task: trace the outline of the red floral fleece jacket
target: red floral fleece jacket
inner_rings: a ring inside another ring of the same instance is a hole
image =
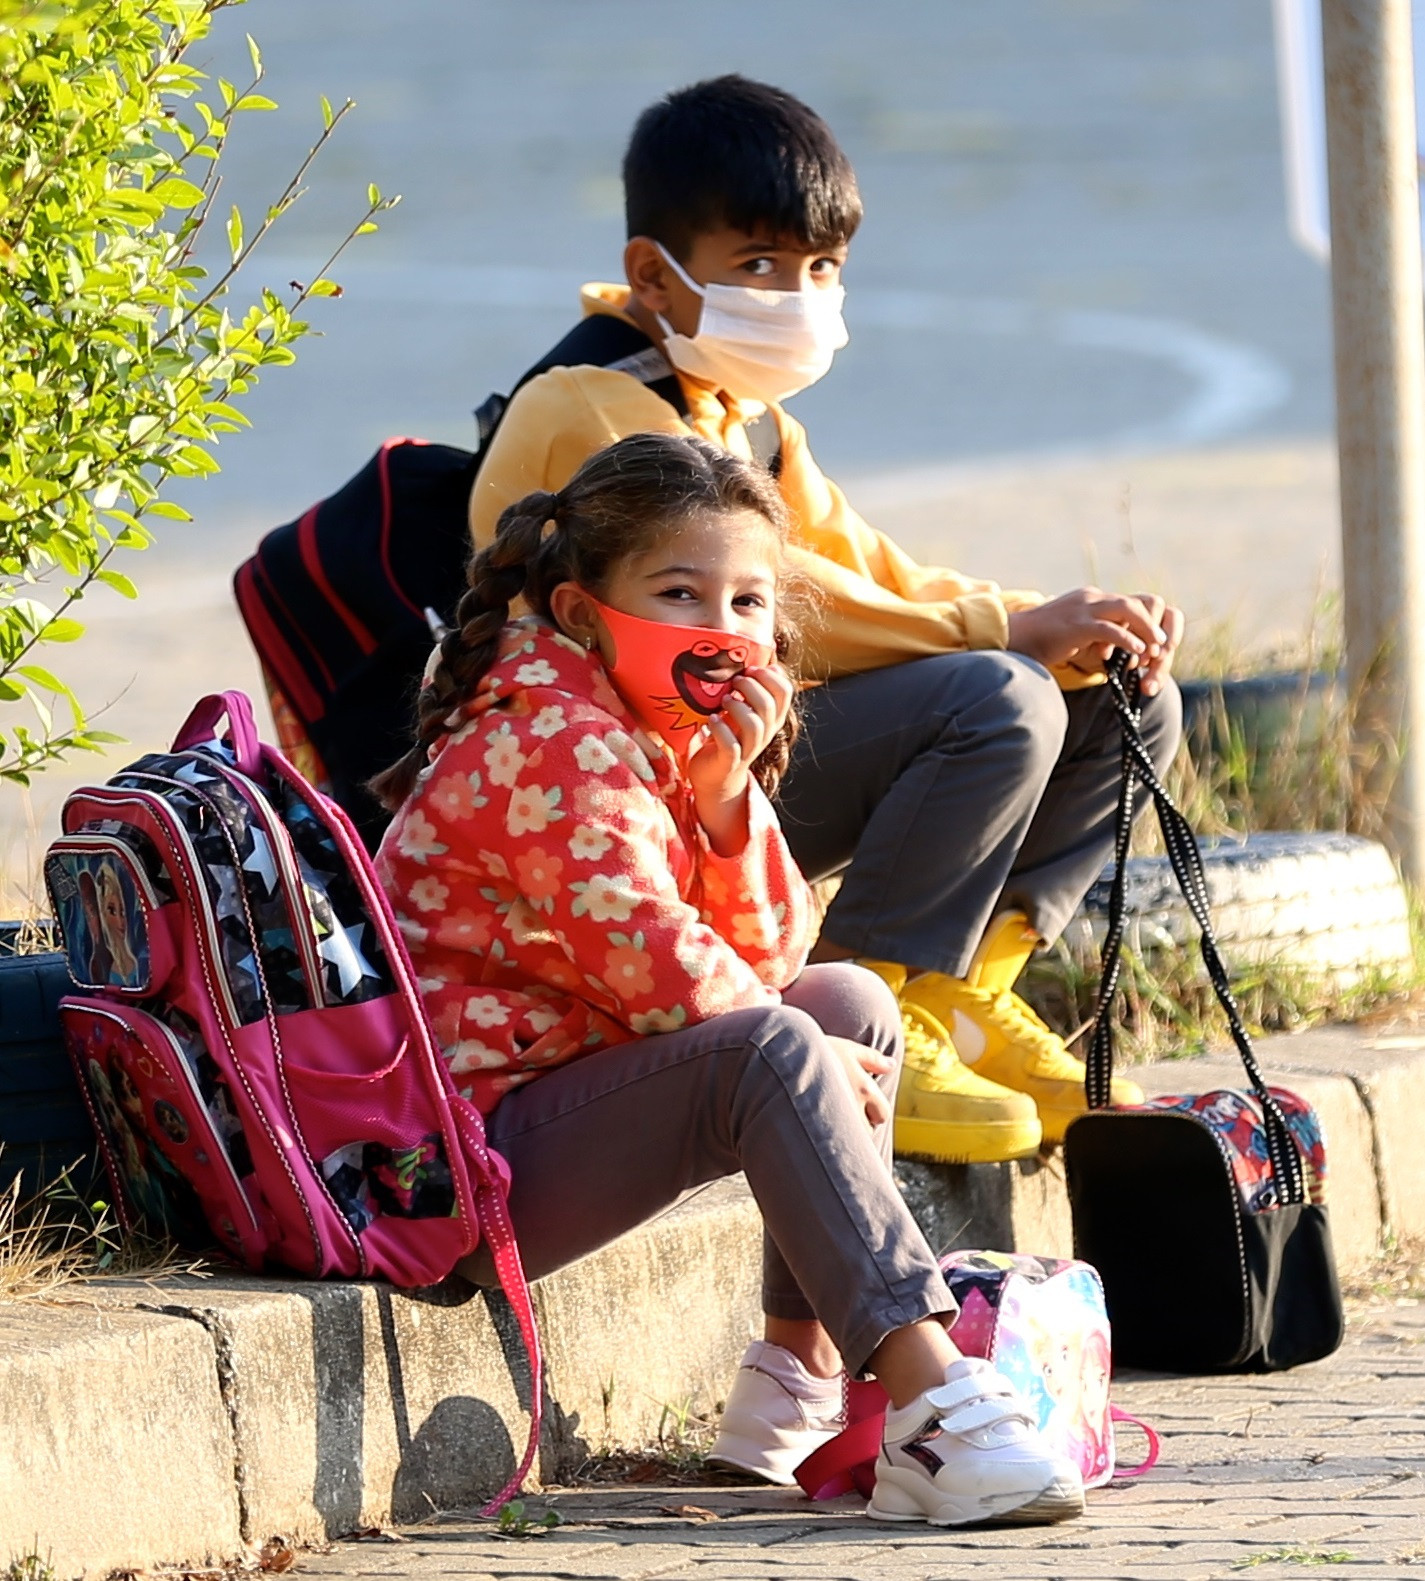
[[[505,1092],[556,1065],[599,1048],[693,1024],[734,1009],[773,1003],[804,965],[810,927],[809,891],[787,850],[771,806],[753,786],[750,839],[741,855],[724,859],[712,852],[695,814],[690,789],[670,754],[636,726],[597,659],[544,623],[528,617],[507,626],[496,663],[432,749],[431,762],[381,842],[376,863],[415,964],[440,1045],[459,1091],[487,1113]]]

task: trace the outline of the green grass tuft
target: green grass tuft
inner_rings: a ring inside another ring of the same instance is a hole
[[[42,1557],[36,1550],[22,1556],[10,1559],[0,1574],[0,1581],[57,1581],[56,1572],[49,1556]]]

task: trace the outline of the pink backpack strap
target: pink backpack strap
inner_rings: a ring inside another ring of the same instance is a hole
[[[887,1400],[884,1390],[873,1380],[849,1380],[845,1387],[847,1425],[842,1431],[807,1457],[795,1470],[796,1479],[809,1499],[823,1500],[854,1492],[867,1499],[873,1490],[875,1461],[881,1446]]]
[[[214,738],[219,722],[226,717],[237,766],[243,774],[254,775],[262,762],[261,746],[250,699],[241,691],[229,691],[201,698],[194,706],[173,740],[173,751],[181,751]]]
[[[1133,1467],[1115,1466],[1114,1478],[1130,1478],[1143,1475],[1152,1470],[1158,1462],[1161,1450],[1161,1439],[1156,1430],[1143,1420],[1115,1406],[1111,1406],[1111,1417],[1114,1424],[1124,1423],[1137,1428],[1144,1434],[1147,1441],[1148,1451],[1144,1460]]]
[[[506,1162],[488,1149],[481,1126],[471,1113],[462,1108],[453,1115],[465,1141],[467,1157],[472,1166],[474,1200],[480,1239],[489,1246],[499,1283],[515,1317],[530,1366],[530,1426],[525,1449],[516,1470],[501,1491],[480,1511],[483,1516],[492,1517],[519,1491],[538,1450],[542,1419],[542,1358],[533,1306],[507,1205],[509,1174]]]
[[[489,1246],[501,1286],[515,1316],[528,1357],[530,1369],[530,1428],[523,1456],[508,1483],[480,1512],[491,1518],[518,1493],[538,1451],[542,1417],[542,1359],[532,1303],[502,1188],[498,1185],[486,1185],[477,1192],[477,1205],[482,1236]]]

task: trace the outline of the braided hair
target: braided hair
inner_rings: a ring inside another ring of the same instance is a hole
[[[498,656],[501,635],[517,599],[554,625],[549,596],[563,582],[573,582],[599,598],[622,563],[649,551],[688,518],[710,511],[749,511],[763,517],[781,546],[787,535],[787,514],[774,481],[765,470],[695,436],[643,433],[626,437],[588,459],[561,491],[532,493],[509,507],[500,517],[492,544],[475,554],[468,570],[468,587],[456,609],[453,627],[440,642],[438,662],[417,700],[413,747],[369,783],[372,793],[391,811],[411,795],[433,745],[449,728],[448,717],[471,696]],[[772,795],[784,772],[799,728],[795,709],[750,769],[762,789]],[[796,655],[795,628],[785,617],[783,589],[779,588],[774,642],[778,660],[793,669]]]

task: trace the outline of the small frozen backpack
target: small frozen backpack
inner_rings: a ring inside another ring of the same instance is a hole
[[[387,899],[349,817],[256,735],[249,699],[231,691],[199,702],[168,752],[141,757],[102,786],[81,789],[65,801],[62,835],[46,854],[45,878],[77,992],[60,1002],[64,1034],[108,1169],[122,1223],[200,1250],[216,1244],[253,1270],[273,1264],[311,1276],[384,1277],[406,1288],[437,1282],[482,1241],[488,1243],[531,1359],[534,1412],[530,1444],[512,1488],[528,1468],[538,1436],[539,1354],[532,1309],[506,1207],[508,1168],[486,1146],[481,1115],[452,1089]]]
[[[1111,1340],[1102,1287],[1094,1268],[1080,1261],[983,1251],[956,1251],[941,1259],[942,1272],[961,1309],[949,1336],[965,1355],[986,1359],[1013,1384],[1035,1415],[1038,1429],[1051,1448],[1079,1468],[1086,1488],[1103,1485],[1115,1476],[1137,1476],[1155,1465],[1160,1445],[1153,1429],[1113,1407],[1110,1402]],[[826,1498],[854,1490],[869,1497],[874,1481],[874,1461],[879,1452],[887,1397],[875,1381],[848,1383],[847,1428],[797,1467],[796,1478],[811,1498]],[[1141,1466],[1115,1467],[1114,1421],[1132,1422],[1148,1436],[1149,1454]]]

